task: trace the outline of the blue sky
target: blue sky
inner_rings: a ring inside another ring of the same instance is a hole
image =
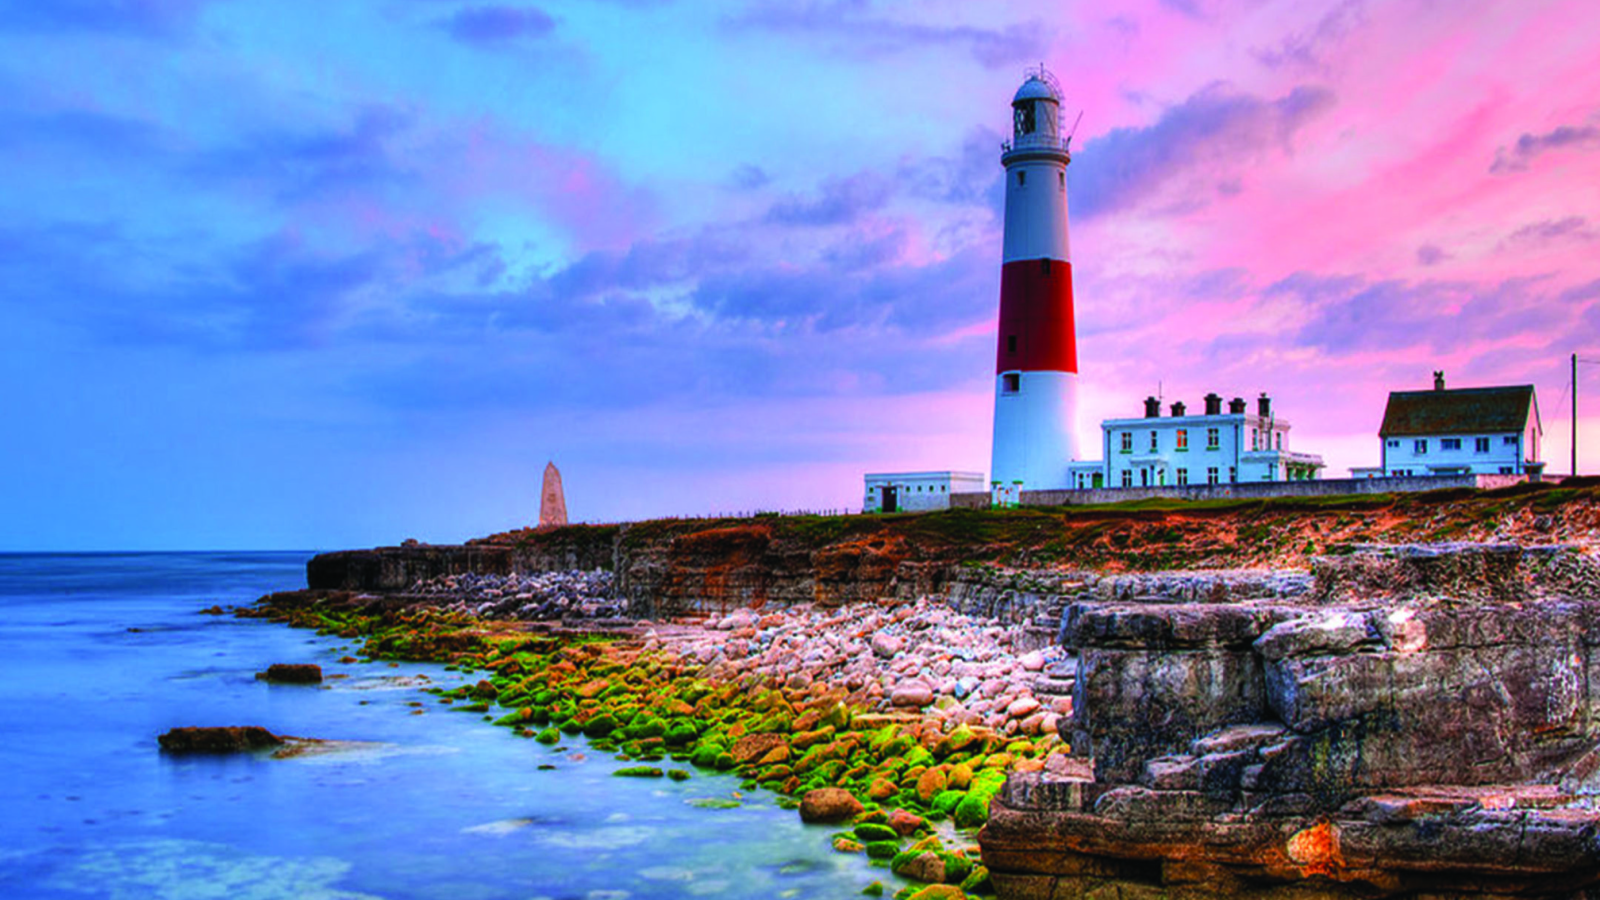
[[[544,462],[563,468],[573,518],[599,521],[728,510],[858,507],[863,471],[987,467],[999,253],[998,149],[1024,68],[1045,61],[1084,116],[1070,173],[1085,437],[1103,417],[1132,414],[1158,384],[1169,399],[1273,393],[1300,449],[1323,453],[1335,473],[1372,462],[1386,392],[1423,387],[1438,367],[1456,384],[1536,383],[1553,470],[1566,468],[1565,356],[1598,343],[1600,79],[1593,64],[1599,12],[1580,2],[1115,2],[1111,3],[611,2],[523,4],[413,0],[319,4],[226,0],[0,3],[0,323],[12,346],[0,362],[7,412],[0,549],[335,547],[422,540],[447,542],[531,523]]]

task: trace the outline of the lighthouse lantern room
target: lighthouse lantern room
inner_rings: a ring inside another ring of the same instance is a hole
[[[1013,135],[1000,157],[1006,173],[1005,210],[991,473],[991,485],[997,502],[1016,502],[1021,491],[1070,488],[1069,463],[1074,457],[1077,366],[1068,226],[1066,168],[1070,161],[1069,140],[1060,134],[1061,91],[1054,77],[1042,67],[1029,74],[1013,99]]]

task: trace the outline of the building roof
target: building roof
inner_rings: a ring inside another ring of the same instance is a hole
[[[1499,387],[1391,392],[1379,434],[1383,437],[1444,434],[1486,434],[1522,432],[1530,422],[1539,425],[1533,385],[1516,385]]]
[[[1039,75],[1031,75],[1019,88],[1014,97],[1013,104],[1034,99],[1045,99],[1059,103],[1060,99],[1059,93],[1049,81]]]

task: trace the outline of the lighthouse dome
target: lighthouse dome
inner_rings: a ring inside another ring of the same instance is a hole
[[[1057,89],[1050,83],[1037,75],[1030,75],[1028,79],[1023,83],[1014,96],[1013,105],[1032,100],[1047,100],[1059,104],[1061,99]]]

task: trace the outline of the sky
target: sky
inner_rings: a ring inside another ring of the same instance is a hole
[[[864,472],[988,468],[1001,239],[1001,145],[1026,68],[1045,63],[1062,83],[1066,116],[1082,114],[1068,176],[1081,383],[1079,441],[1095,448],[1102,418],[1140,415],[1143,397],[1272,396],[1296,450],[1322,454],[1333,478],[1378,460],[1377,430],[1388,391],[1426,389],[1439,368],[1453,387],[1534,383],[1551,472],[1568,470],[1570,353],[1600,357],[1600,6],[1589,0],[1019,0],[1015,2],[826,0],[599,0],[527,4],[465,0],[0,0],[0,410],[0,550],[337,548],[465,539],[534,523],[545,462],[559,465],[575,522],[745,511],[860,508]],[[1579,367],[1580,469],[1600,470],[1600,364]]]

